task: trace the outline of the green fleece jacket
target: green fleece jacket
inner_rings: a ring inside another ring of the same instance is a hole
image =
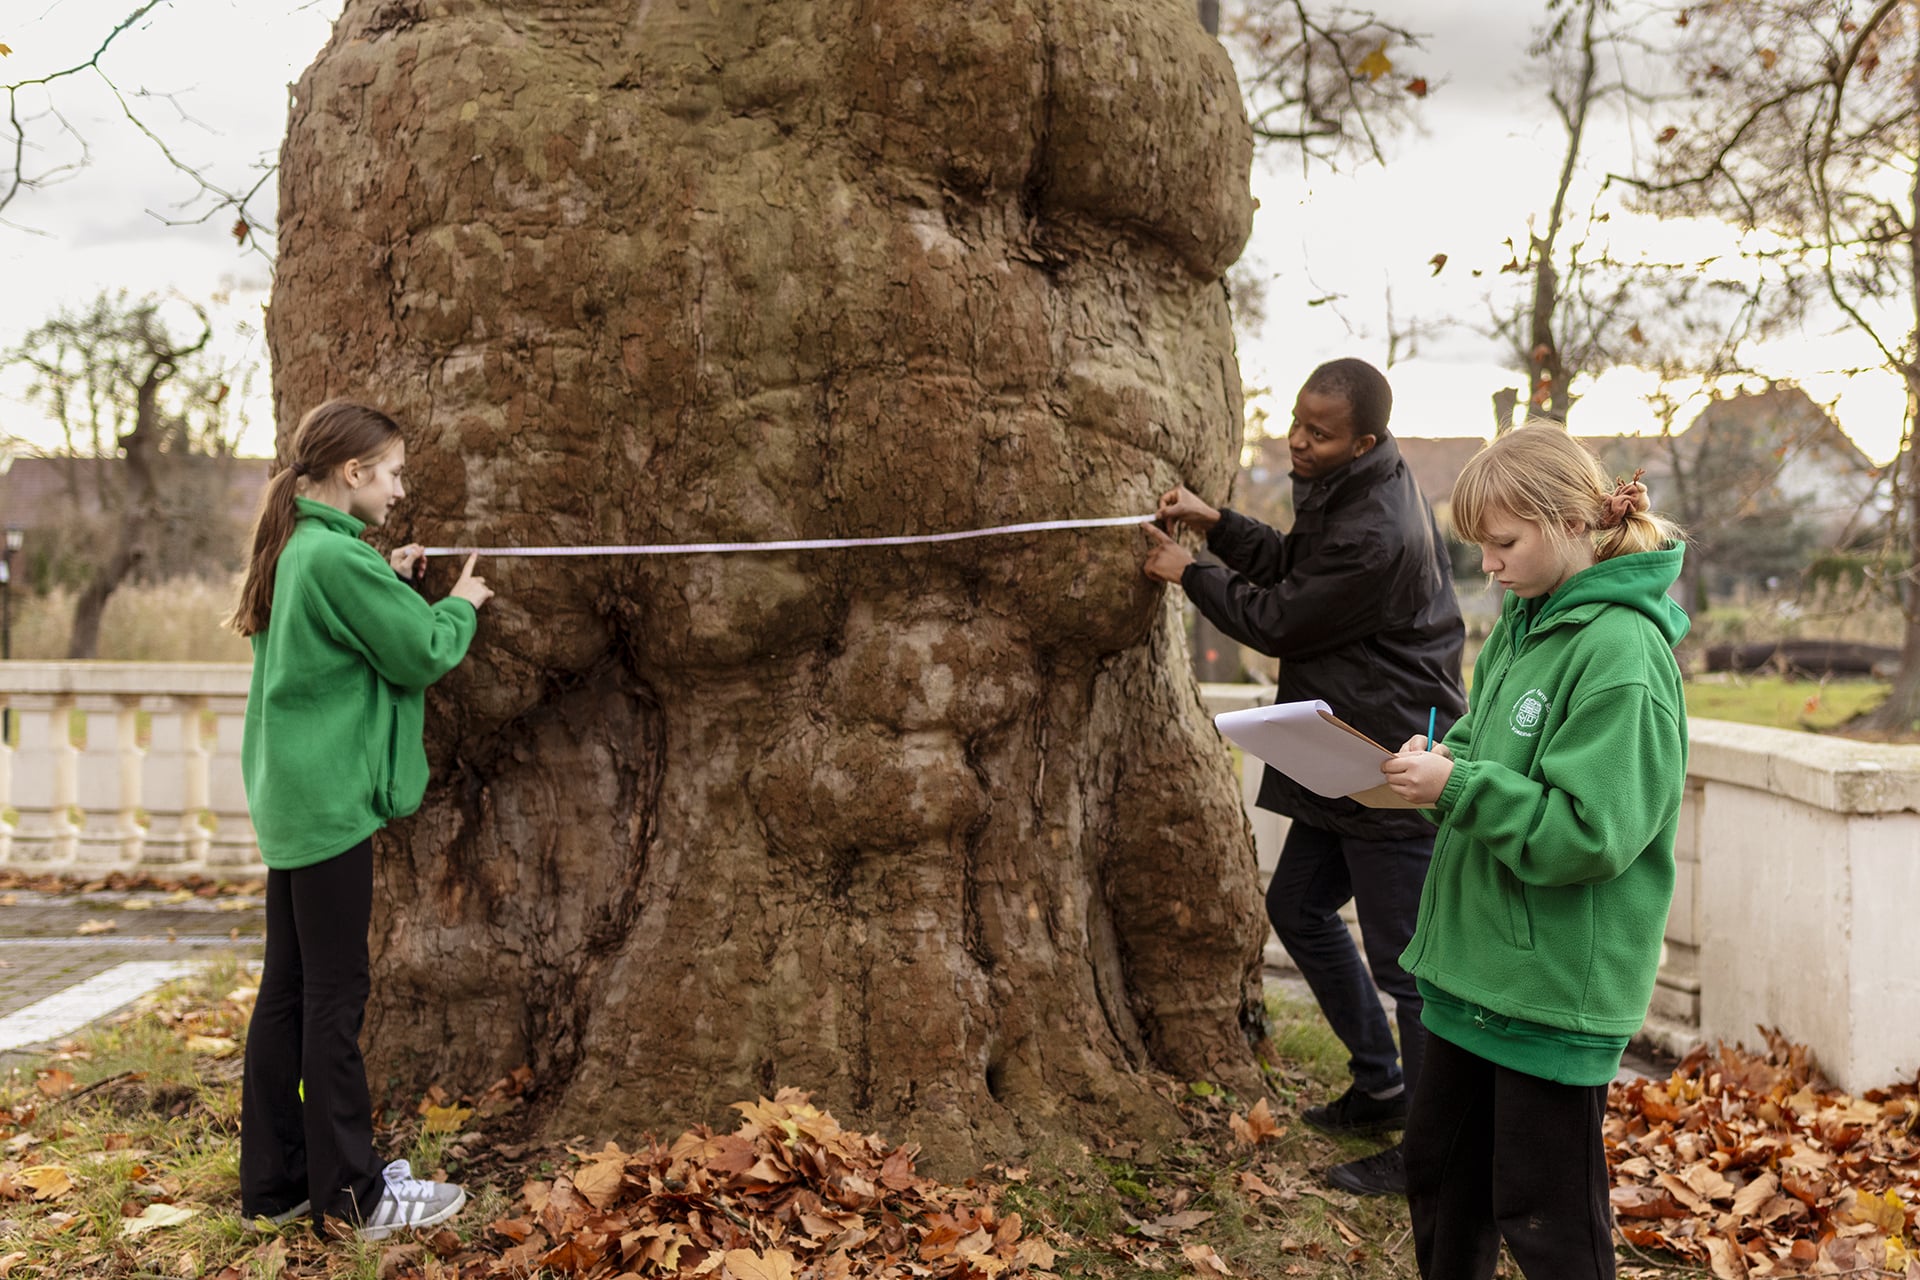
[[[342,854],[391,820],[417,810],[428,780],[423,738],[424,689],[454,667],[466,653],[478,623],[471,604],[453,596],[430,605],[398,577],[381,554],[359,539],[364,522],[326,504],[299,498],[296,526],[277,562],[269,623],[252,638],[254,659],[242,740],[242,774],[263,860],[272,869],[296,869]]]
[[[1476,661],[1469,711],[1444,738],[1456,764],[1434,810],[1441,821],[1413,936],[1400,961],[1410,974],[1471,1008],[1480,1026],[1519,1019],[1515,1030],[1625,1039],[1640,1028],[1650,1001],[1674,884],[1673,850],[1686,771],[1687,731],[1680,672],[1671,650],[1689,628],[1685,613],[1664,594],[1680,572],[1684,549],[1676,547],[1606,560],[1572,577],[1542,602],[1507,596],[1500,619]],[[1524,1051],[1504,1064],[1526,1071],[1531,1064]],[[1465,1047],[1500,1060],[1478,1042]]]

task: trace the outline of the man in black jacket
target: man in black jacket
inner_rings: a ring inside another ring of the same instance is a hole
[[[1227,634],[1280,661],[1276,702],[1323,699],[1348,723],[1390,748],[1426,732],[1429,708],[1436,708],[1440,736],[1465,709],[1460,666],[1464,634],[1446,550],[1432,513],[1387,429],[1392,394],[1384,375],[1362,360],[1341,358],[1316,368],[1297,396],[1290,433],[1295,519],[1287,535],[1231,510],[1217,510],[1181,487],[1160,499],[1159,519],[1201,531],[1222,565],[1203,563],[1151,525],[1147,576],[1181,586],[1200,612]],[[1321,797],[1269,767],[1256,802],[1293,820],[1266,896],[1269,919],[1350,1055],[1353,1084],[1340,1098],[1302,1113],[1306,1122],[1332,1133],[1378,1133],[1402,1127],[1424,1048],[1420,995],[1398,961],[1414,930],[1420,893],[1433,846],[1434,827],[1414,811],[1368,809],[1349,799]],[[1361,1194],[1404,1194],[1404,1171],[1398,1145],[1328,1171],[1333,1184]],[[1350,898],[1356,905],[1372,979],[1338,913]],[[1400,1035],[1399,1058],[1376,984],[1394,998]]]

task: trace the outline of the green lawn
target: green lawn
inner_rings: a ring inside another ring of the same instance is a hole
[[[1689,716],[1820,732],[1838,727],[1856,715],[1871,709],[1885,698],[1890,686],[1874,680],[1789,680],[1779,676],[1752,677],[1717,676],[1688,682],[1686,689]]]

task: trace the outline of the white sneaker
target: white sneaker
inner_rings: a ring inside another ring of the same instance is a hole
[[[383,1171],[384,1191],[374,1210],[356,1230],[358,1238],[369,1241],[382,1240],[398,1231],[423,1229],[437,1225],[453,1217],[464,1205],[467,1193],[458,1185],[414,1178],[409,1162],[403,1159],[390,1162]]]

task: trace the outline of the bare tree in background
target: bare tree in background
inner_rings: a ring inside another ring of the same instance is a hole
[[[104,33],[88,57],[35,74],[0,82],[0,225],[31,230],[8,214],[11,207],[40,189],[71,179],[94,162],[89,138],[76,125],[64,97],[84,84],[98,85],[108,94],[127,123],[195,187],[182,206],[187,216],[161,218],[172,225],[200,224],[230,213],[235,219],[231,231],[237,242],[270,254],[271,230],[251,208],[254,200],[274,176],[273,166],[263,163],[246,187],[229,187],[215,181],[208,170],[181,158],[167,135],[187,116],[171,95],[123,85],[115,68],[116,54],[129,36],[167,7],[167,0],[144,0]],[[173,108],[174,120],[167,120],[157,107],[164,102]],[[0,43],[0,53],[12,58],[16,51]]]
[[[191,458],[231,458],[241,428],[233,382],[248,373],[225,368],[208,353],[215,329],[203,308],[190,306],[195,323],[185,335],[175,333],[157,300],[102,294],[84,309],[61,312],[31,331],[14,350],[0,357],[29,371],[28,397],[62,428],[67,459],[117,459],[118,466],[90,469],[104,523],[102,544],[87,557],[88,569],[75,604],[68,658],[95,657],[102,615],[111,596],[126,581],[163,561],[167,543],[186,529],[197,544],[216,534],[225,509],[223,482],[207,486]],[[69,487],[77,515],[83,506],[78,466],[69,469]]]
[[[1888,700],[1869,718],[1872,727],[1908,730],[1920,726],[1920,585],[1913,566],[1920,557],[1920,453],[1914,449],[1915,410],[1920,410],[1920,168],[1920,6],[1905,0],[1713,0],[1673,12],[1689,84],[1695,91],[1691,110],[1662,131],[1658,172],[1637,184],[1650,207],[1665,214],[1720,217],[1745,233],[1769,267],[1773,287],[1800,307],[1807,323],[1829,322],[1864,336],[1881,358],[1879,368],[1902,379],[1907,391],[1897,483],[1895,534],[1908,569],[1887,584],[1906,615],[1900,668]]]
[[[1409,29],[1381,19],[1368,11],[1289,0],[1250,0],[1230,13],[1223,35],[1241,51],[1247,70],[1241,80],[1256,140],[1266,147],[1297,152],[1303,170],[1317,163],[1334,167],[1360,158],[1384,163],[1383,140],[1406,125],[1413,107],[1431,91],[1426,77],[1401,69],[1394,60],[1419,45],[1419,37]]]

